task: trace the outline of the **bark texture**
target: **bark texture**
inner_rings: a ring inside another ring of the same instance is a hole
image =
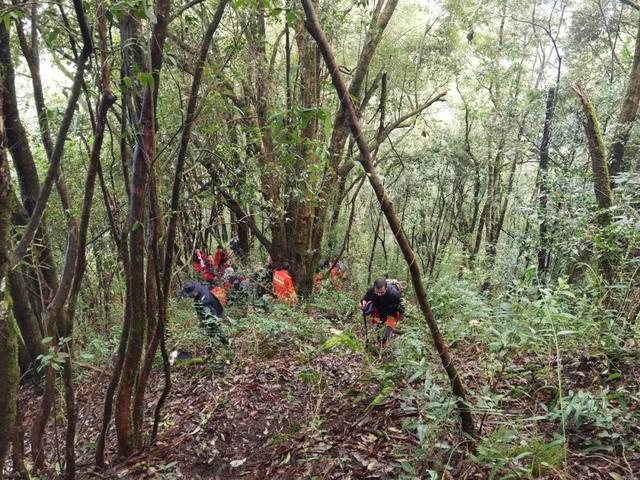
[[[16,419],[16,395],[19,379],[17,329],[10,304],[6,277],[9,266],[10,244],[10,176],[5,153],[5,133],[2,108],[2,102],[0,102],[0,382],[3,392],[0,396],[0,477],[4,466],[4,462],[9,448]],[[4,70],[0,65],[0,80],[4,74]]]

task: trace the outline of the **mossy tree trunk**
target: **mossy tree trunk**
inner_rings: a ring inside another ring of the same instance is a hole
[[[576,84],[572,88],[580,100],[585,117],[584,127],[591,159],[594,192],[599,210],[596,217],[597,222],[603,230],[611,224],[611,214],[610,209],[613,204],[613,196],[610,184],[610,178],[606,158],[606,147],[595,109],[587,93],[580,85]],[[614,280],[614,268],[607,252],[600,252],[599,261],[604,278],[609,284]]]
[[[610,147],[610,155],[608,168],[610,177],[614,176],[629,169],[629,164],[625,160],[624,153],[638,110],[640,103],[640,16],[637,21],[638,23],[633,61],[621,108],[617,118],[617,122],[613,140]]]
[[[10,239],[10,176],[4,150],[5,142],[5,133],[2,112],[2,104],[0,100],[0,384],[2,388],[2,395],[0,395],[0,478],[3,470],[5,458],[9,448],[16,417],[16,395],[19,379],[17,329],[11,308],[7,285],[7,273],[9,265]],[[0,66],[0,79],[3,74],[3,70]]]

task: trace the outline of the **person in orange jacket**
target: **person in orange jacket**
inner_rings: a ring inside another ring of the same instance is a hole
[[[295,289],[292,278],[289,272],[289,265],[286,261],[280,269],[275,269],[273,273],[273,279],[272,284],[277,298],[282,302],[295,303],[297,299],[297,295]]]

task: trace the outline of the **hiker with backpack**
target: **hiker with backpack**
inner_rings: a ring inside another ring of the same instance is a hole
[[[368,290],[360,302],[360,307],[365,317],[370,315],[370,322],[379,333],[381,333],[380,346],[384,347],[391,334],[396,333],[396,324],[404,318],[404,304],[402,296],[402,290],[398,282],[390,281],[383,277],[374,280],[374,283]]]

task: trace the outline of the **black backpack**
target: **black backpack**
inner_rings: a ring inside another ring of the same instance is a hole
[[[392,287],[390,288],[395,288],[395,289],[401,297],[404,291],[404,283],[399,280],[395,279],[387,279],[387,288]]]

